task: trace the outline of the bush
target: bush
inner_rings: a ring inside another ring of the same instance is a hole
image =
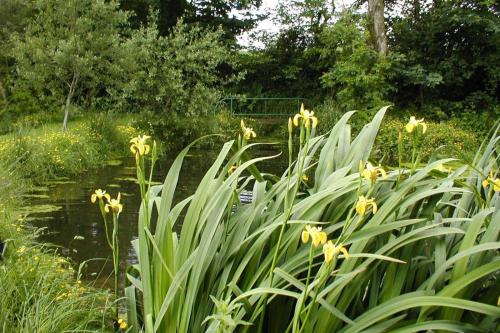
[[[394,90],[388,79],[391,72],[391,59],[380,54],[368,45],[369,35],[368,31],[361,29],[363,25],[362,17],[346,11],[337,22],[323,30],[320,36],[322,47],[319,51],[324,61],[329,61],[330,67],[320,78],[323,87],[329,89],[334,93],[335,100],[347,111],[355,108],[368,109],[381,106],[387,103],[387,95]]]
[[[422,147],[421,158],[421,162],[426,162],[434,154],[438,157],[444,156],[470,159],[475,153],[481,142],[485,136],[484,132],[474,131],[467,126],[455,120],[443,122],[428,122],[429,129],[421,143]],[[398,164],[398,142],[399,132],[401,131],[403,135],[403,150],[404,154],[403,159],[407,160],[411,152],[411,146],[410,137],[403,128],[409,119],[404,119],[388,116],[382,124],[373,149],[371,158],[375,160],[382,160],[387,164],[394,166]],[[318,128],[319,134],[326,134],[344,114],[340,106],[332,100],[327,100],[314,110],[320,120]],[[372,111],[358,111],[352,116],[350,124],[352,136],[359,133],[368,120],[376,113]],[[401,113],[409,113],[405,111]]]
[[[124,89],[120,105],[122,109],[129,111],[146,111],[151,113],[150,121],[154,124],[157,118],[163,118],[163,124],[175,115],[190,116],[207,116],[222,94],[221,88],[225,83],[232,82],[237,78],[232,76],[222,76],[219,70],[220,66],[231,66],[233,59],[233,55],[222,42],[222,30],[212,31],[203,29],[197,26],[189,26],[180,21],[168,37],[159,36],[157,26],[153,21],[148,27],[137,30],[127,42],[126,46],[130,53],[136,66],[133,70],[134,74]]]
[[[423,137],[421,144],[421,162],[428,162],[432,155],[438,158],[445,157],[463,158],[467,160],[471,159],[478,149],[482,139],[474,132],[462,129],[452,122],[444,122],[440,123],[428,122],[428,131]],[[412,148],[410,137],[404,129],[406,121],[395,118],[388,118],[382,125],[378,136],[376,142],[372,157],[374,160],[383,160],[385,164],[393,165],[397,165],[398,161],[398,140],[399,132],[403,133],[403,160],[409,160]]]

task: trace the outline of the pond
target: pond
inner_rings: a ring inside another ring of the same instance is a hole
[[[112,271],[111,252],[106,242],[104,227],[98,206],[90,202],[90,196],[96,188],[104,189],[114,197],[121,191],[124,206],[119,222],[120,264],[122,273],[127,266],[136,262],[136,257],[130,242],[137,236],[138,209],[140,202],[140,194],[136,179],[135,161],[132,157],[115,161],[111,161],[106,166],[69,179],[57,179],[37,188],[28,197],[30,213],[28,219],[30,223],[46,229],[39,240],[56,245],[60,253],[72,259],[78,267],[82,262],[82,279],[99,287],[112,287]],[[218,147],[214,149],[194,149],[185,159],[177,187],[175,201],[180,201],[194,192],[199,182],[218,154]],[[155,169],[154,181],[162,182],[175,156],[160,158]],[[286,165],[282,154],[280,158],[269,160],[260,164],[261,170],[274,173],[283,171]],[[263,145],[254,153],[259,156],[268,156],[278,154],[283,148],[281,144]],[[124,281],[123,275],[120,281]]]

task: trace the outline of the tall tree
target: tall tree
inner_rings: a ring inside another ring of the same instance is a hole
[[[378,52],[383,54],[387,54],[387,41],[385,25],[384,16],[384,0],[368,0],[368,7],[369,29],[373,43],[374,47]]]
[[[127,23],[128,13],[119,10],[117,1],[91,0],[37,0],[35,2],[37,15],[32,19],[23,34],[18,34],[13,37],[13,46],[12,55],[15,59],[17,72],[16,83],[17,87],[28,91],[41,99],[61,104],[64,112],[63,129],[66,129],[72,103],[79,97],[84,103],[92,103],[94,97],[111,97],[123,81],[123,71],[129,67],[125,62],[127,58],[126,50],[122,46],[120,30]]]
[[[195,22],[199,23],[204,27],[215,28],[220,27],[224,30],[225,39],[231,41],[235,41],[235,37],[240,34],[253,28],[263,16],[255,12],[262,4],[262,0],[192,0],[186,14],[186,22],[190,23]]]

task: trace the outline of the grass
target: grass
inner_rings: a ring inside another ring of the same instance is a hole
[[[111,332],[113,323],[112,298],[107,291],[95,289],[80,282],[71,262],[57,254],[55,249],[36,243],[36,237],[40,231],[26,224],[23,216],[17,213],[25,187],[23,178],[17,176],[15,165],[7,166],[0,162],[0,186],[3,190],[0,194],[0,241],[6,246],[0,259],[0,331],[4,333],[27,332]]]
[[[68,131],[62,132],[60,124],[48,124],[35,128],[30,128],[0,136],[0,161],[7,163],[13,163],[17,161],[18,172],[28,179],[38,182],[57,176],[68,176],[84,172],[86,170],[104,165],[107,160],[124,154],[127,147],[125,142],[137,132],[131,124],[131,118],[125,118],[118,121],[107,115],[94,115],[90,117],[70,122]]]
[[[441,159],[423,165],[417,164],[389,171],[386,178],[366,179],[358,173],[360,161],[369,161],[385,113],[382,109],[353,139],[350,134],[349,119],[354,113],[347,113],[323,136],[308,136],[305,127],[300,128],[300,150],[290,154],[289,168],[280,175],[269,175],[258,170],[258,164],[271,157],[250,158],[253,144],[230,141],[224,144],[218,156],[192,195],[173,206],[178,177],[189,146],[178,155],[162,185],[147,187],[148,172],[145,155],[139,157],[138,179],[143,193],[138,225],[138,239],[133,242],[140,263],[129,268],[126,291],[130,332],[362,332],[417,332],[423,330],[467,332],[496,332],[500,310],[497,306],[498,291],[500,214],[497,208],[499,195],[491,185],[484,188],[482,183],[490,171],[498,178],[498,127],[483,145],[471,163],[450,159]],[[300,242],[305,225],[321,226],[335,249],[331,260],[326,261],[321,250]],[[357,207],[362,195],[374,200],[379,207],[360,214]],[[240,204],[237,194],[245,189],[253,190],[252,204]],[[294,135],[289,135],[289,147],[294,147]],[[181,226],[180,234],[174,233],[174,226]],[[347,249],[349,256],[341,253],[340,247]],[[453,162],[453,172],[445,168]]]

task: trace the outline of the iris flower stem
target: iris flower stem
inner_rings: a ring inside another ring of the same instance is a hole
[[[119,256],[118,233],[118,217],[117,213],[113,212],[113,225],[112,248],[113,256],[114,278],[114,285],[115,301],[119,300],[118,299],[118,294],[119,272]],[[116,318],[118,318],[118,304],[116,304]]]
[[[109,236],[108,222],[107,215],[104,209],[104,201],[101,199],[99,199],[99,206],[100,210],[104,223],[106,239],[108,244],[111,249],[113,249],[111,240]]]
[[[398,177],[396,183],[396,190],[398,189],[401,178],[402,163],[403,155],[403,150],[402,133],[400,130],[398,137]]]
[[[297,176],[297,180],[293,189],[293,194],[290,199],[286,200],[289,193],[291,173],[289,169],[287,185],[287,190],[285,198],[285,203],[290,203],[285,208],[286,210],[274,254],[269,273],[269,286],[272,287],[274,275],[274,271],[277,261],[278,255],[285,229],[287,225],[291,215],[295,200],[301,180],[303,168],[307,154],[310,132],[309,128],[304,129],[304,125],[301,125],[300,130],[299,161]],[[266,294],[263,299],[263,306],[260,318],[258,332],[261,333],[267,305],[268,295]],[[303,150],[302,148],[305,140],[305,147]],[[288,165],[292,165],[290,161]]]
[[[311,311],[314,306],[316,302],[317,296],[319,292],[320,287],[325,283],[328,277],[328,275],[327,275],[325,280],[320,274],[320,282],[316,285],[315,290],[312,301],[310,303],[307,308],[308,309],[302,325],[298,333],[302,333],[306,325],[311,313]],[[337,259],[336,257],[333,262],[333,266],[335,269]],[[321,270],[324,266],[320,267],[320,272],[322,271]],[[327,266],[329,266],[328,263]]]
[[[411,170],[411,175],[413,174],[416,168],[416,162],[417,144],[417,131],[415,131],[412,138],[412,154],[411,165],[412,163]]]
[[[308,291],[311,273],[312,268],[313,252],[314,245],[311,242],[311,244],[309,252],[308,269],[305,287],[304,292],[304,296],[301,300],[297,313],[294,317],[293,330],[291,331],[296,332],[300,325],[300,317],[302,310],[302,308],[308,296]]]

